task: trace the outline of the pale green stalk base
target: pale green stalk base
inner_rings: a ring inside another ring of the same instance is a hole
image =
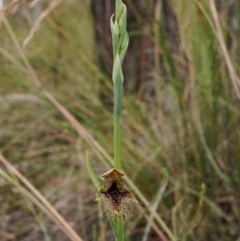
[[[116,241],[124,241],[124,224],[122,218],[123,217],[119,217],[116,221],[117,229],[117,234],[115,238]]]

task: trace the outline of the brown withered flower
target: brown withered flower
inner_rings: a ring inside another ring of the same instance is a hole
[[[134,201],[135,203],[137,202],[132,193],[125,188],[123,182],[123,178],[124,174],[120,171],[119,170],[114,168],[103,174],[101,177],[103,181],[103,186],[101,187],[99,195],[97,200],[101,200],[103,205],[103,207],[106,212],[111,218],[115,218],[121,215],[122,215],[124,220],[127,220],[131,211]]]

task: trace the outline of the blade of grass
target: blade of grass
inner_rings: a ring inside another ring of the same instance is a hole
[[[216,7],[214,0],[209,0],[210,7],[214,24],[215,24],[216,32],[216,36],[217,38],[224,57],[228,70],[233,86],[235,93],[239,101],[240,99],[240,80],[233,66],[233,64],[227,49],[224,39],[220,23],[217,12]]]
[[[214,0],[209,0],[209,3],[212,16],[212,20],[201,2],[197,0],[193,0],[202,12],[213,30],[214,33],[218,41],[224,57],[225,61],[232,83],[235,93],[237,98],[240,99],[240,80],[233,66],[233,64],[227,49],[224,39],[222,31],[220,22],[218,16],[215,3]]]
[[[160,202],[162,199],[163,193],[165,192],[168,182],[168,180],[166,180],[160,188],[157,194],[157,196],[155,201],[153,205],[152,206],[152,210],[156,212]],[[143,241],[147,241],[149,234],[151,226],[151,224],[154,218],[153,215],[153,213],[151,213],[150,217],[147,224],[145,228],[144,234],[142,240]]]
[[[99,192],[100,190],[100,185],[95,175],[91,166],[87,155],[86,156],[86,163],[89,174],[95,187]]]

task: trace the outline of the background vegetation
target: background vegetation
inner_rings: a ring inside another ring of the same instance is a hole
[[[240,129],[239,108],[240,90],[239,70],[240,62],[240,1],[208,1],[136,1],[128,0],[130,47],[124,63],[126,77],[123,107],[123,168],[127,176],[136,186],[135,192],[140,191],[157,211],[158,215],[170,231],[171,236],[156,219],[150,229],[151,216],[143,204],[135,208],[133,216],[128,218],[127,233],[129,240],[219,240],[223,241],[240,240],[239,188],[240,184]],[[105,154],[113,155],[112,84],[109,74],[112,68],[109,40],[109,17],[114,6],[106,1],[71,1],[39,1],[11,1],[0,13],[0,153],[32,183],[77,232],[83,240],[113,240],[104,215],[99,214],[95,200],[96,194],[85,166],[86,152],[95,172],[100,175],[109,169]],[[19,241],[36,240],[69,240],[53,217],[47,213],[29,189],[25,188],[23,180],[5,166],[1,155],[0,175],[0,241],[15,240]],[[73,120],[63,110],[68,110],[77,120]],[[53,98],[59,101],[63,106],[57,105]]]

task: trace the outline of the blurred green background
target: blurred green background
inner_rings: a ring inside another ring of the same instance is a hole
[[[130,40],[129,49],[124,63],[125,89],[122,124],[123,160],[124,171],[150,203],[154,203],[163,185],[167,184],[158,201],[157,211],[179,241],[195,241],[199,240],[218,241],[240,240],[240,160],[240,115],[238,89],[240,85],[239,77],[234,77],[234,72],[239,76],[240,56],[240,2],[236,0],[228,1],[216,1],[216,10],[228,56],[231,60],[230,66],[219,42],[220,34],[214,21],[214,13],[210,6],[213,1],[182,0],[178,1],[159,0],[138,1],[126,0],[128,11],[128,25]],[[99,176],[108,169],[99,153],[77,133],[54,105],[48,101],[40,89],[36,87],[14,43],[17,40],[44,88],[50,92],[86,129],[101,145],[108,154],[113,155],[113,128],[112,113],[113,99],[111,75],[112,64],[109,19],[114,10],[114,1],[102,0],[40,1],[19,1],[14,5],[9,2],[5,9],[6,16],[16,38],[10,35],[1,13],[0,30],[0,151],[24,176],[28,178],[55,207],[84,240],[113,240],[108,224],[104,227],[105,238],[99,236],[102,222],[98,215],[98,208],[95,200],[96,192],[85,167],[86,150],[95,173]],[[56,225],[9,181],[0,175],[0,241],[69,240]],[[127,224],[127,240],[143,240],[148,222],[137,210]],[[147,234],[147,240],[171,240],[167,237],[160,239],[152,228]],[[0,169],[7,172],[1,164]]]

